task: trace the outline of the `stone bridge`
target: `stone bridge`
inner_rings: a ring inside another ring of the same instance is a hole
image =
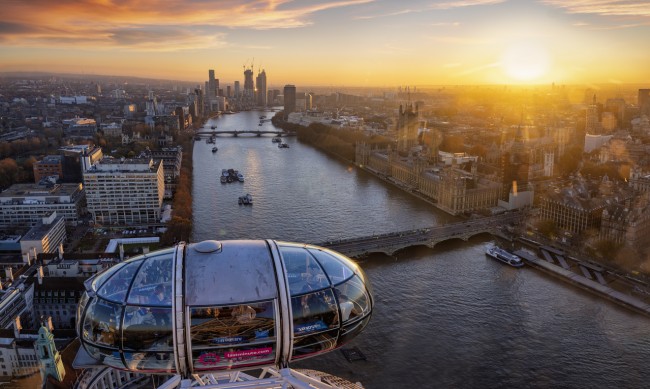
[[[251,135],[260,136],[264,135],[289,136],[293,136],[296,134],[291,132],[286,132],[280,129],[281,130],[204,130],[195,132],[195,136],[210,136],[231,135],[235,137],[242,135]]]
[[[478,234],[486,233],[508,239],[509,235],[506,228],[509,224],[518,224],[524,217],[522,212],[508,212],[499,215],[453,223],[431,227],[392,233],[332,241],[322,242],[316,245],[329,248],[351,257],[360,257],[373,253],[383,253],[387,255],[392,255],[398,251],[409,247],[421,245],[432,248],[440,242],[452,239],[460,239],[465,241]]]

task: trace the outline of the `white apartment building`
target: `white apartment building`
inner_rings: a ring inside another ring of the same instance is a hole
[[[126,225],[160,223],[161,211],[165,188],[163,166],[162,161],[155,162],[151,159],[112,159],[104,158],[84,172],[84,178],[88,212],[90,212],[96,224],[117,225]]]
[[[23,237],[20,242],[21,252],[24,256],[28,252],[34,255],[41,253],[51,253],[57,251],[59,247],[66,239],[66,232],[64,220],[61,216],[58,216],[56,212],[52,212],[51,215],[42,218],[42,222],[36,226],[31,228]]]
[[[54,211],[65,219],[65,223],[71,225],[77,225],[80,216],[83,212],[83,202],[85,198],[85,192],[81,183],[71,183],[69,184],[58,184],[51,187],[46,187],[35,184],[15,184],[0,194],[0,228],[6,229],[14,227],[29,226],[34,226]]]

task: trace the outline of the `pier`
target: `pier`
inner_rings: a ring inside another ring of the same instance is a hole
[[[539,246],[544,259],[539,258],[536,254],[527,249],[521,249],[513,253],[524,260],[526,264],[564,281],[645,315],[650,316],[650,305],[641,298],[634,297],[631,293],[646,290],[647,285],[642,285],[624,276],[607,270],[599,266],[572,258],[565,258],[564,253],[559,250],[545,246]]]

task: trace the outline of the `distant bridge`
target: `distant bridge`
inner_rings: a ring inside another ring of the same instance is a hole
[[[195,132],[195,136],[211,136],[230,135],[236,137],[240,135],[251,135],[260,136],[265,135],[288,136],[295,136],[295,133],[291,132],[286,132],[280,129],[276,130],[203,130]]]
[[[460,239],[465,241],[478,234],[485,233],[509,239],[508,233],[502,230],[509,223],[519,223],[525,215],[520,212],[508,212],[500,215],[441,225],[432,227],[392,233],[324,242],[316,245],[329,248],[351,257],[358,257],[373,253],[383,253],[387,255],[392,255],[399,250],[418,245],[432,248],[440,242],[452,239]]]

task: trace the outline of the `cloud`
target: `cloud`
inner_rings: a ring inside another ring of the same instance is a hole
[[[457,1],[449,1],[437,3],[434,4],[429,8],[434,9],[449,9],[465,7],[474,6],[488,5],[492,5],[502,3],[507,0],[459,0]]]
[[[179,1],[159,0],[137,1],[107,0],[32,0],[23,2],[13,1],[3,3],[0,19],[0,42],[6,45],[35,46],[54,43],[65,44],[97,45],[101,47],[131,47],[140,49],[163,50],[224,46],[225,31],[229,29],[280,29],[304,27],[312,23],[310,19],[315,13],[336,8],[365,4],[375,0],[344,0],[336,1],[314,0],[307,3],[287,0],[225,0],[215,1],[195,0]]]
[[[412,13],[416,13],[433,10],[441,10],[474,6],[491,5],[502,3],[508,0],[458,0],[456,1],[446,1],[433,4],[425,8],[417,9],[405,9],[387,13],[372,15],[359,16],[355,18],[364,20],[385,17],[395,16]]]
[[[482,45],[494,43],[491,40],[483,38],[479,38],[456,36],[433,36],[429,38],[435,42],[444,43],[458,45]]]
[[[457,27],[461,25],[461,23],[459,22],[439,22],[435,23],[431,23],[430,26],[437,27]]]
[[[493,62],[495,63],[490,63],[467,69],[458,73],[457,76],[464,76],[476,73],[481,71],[499,66],[501,64],[498,62]]]
[[[374,15],[358,16],[354,18],[356,19],[365,20],[369,19],[373,19],[377,18],[395,16],[402,15],[412,13],[421,12],[424,10],[422,9],[417,10],[407,9],[403,9],[405,10],[401,10],[393,12],[381,14]]]
[[[650,18],[650,2],[646,1],[626,0],[542,0],[546,4],[565,9],[568,13],[577,14],[594,14],[604,16],[627,16],[645,18]]]

